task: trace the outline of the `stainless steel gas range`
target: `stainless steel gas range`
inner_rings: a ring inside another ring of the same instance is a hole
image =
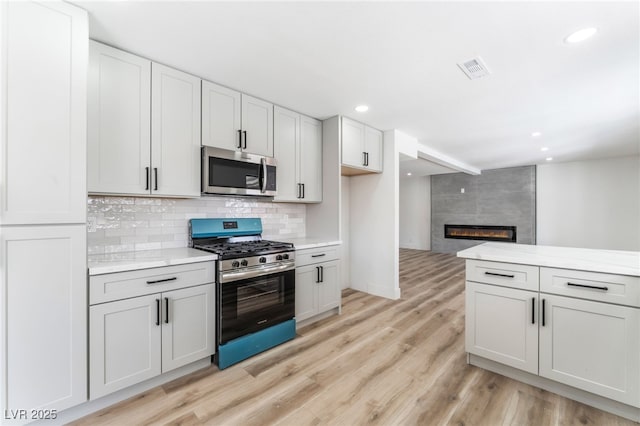
[[[217,345],[214,362],[222,369],[295,337],[295,250],[292,244],[261,239],[262,225],[260,218],[239,218],[235,219],[191,219],[189,223],[190,247],[218,254],[219,258],[216,270],[216,319]]]

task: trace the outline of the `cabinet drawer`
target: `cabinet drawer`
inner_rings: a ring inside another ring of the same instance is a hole
[[[99,275],[89,277],[89,297],[90,305],[177,289],[202,284],[215,282],[215,262],[209,261],[139,270]]]
[[[296,267],[328,261],[335,260],[339,258],[339,246],[330,246],[328,247],[324,247],[309,249],[300,250],[296,251],[296,261],[295,263]]]
[[[493,284],[507,287],[537,291],[539,288],[539,267],[535,266],[496,262],[475,260],[466,260],[466,274],[467,280],[482,283]]]
[[[591,300],[600,301],[635,307],[640,307],[640,278],[628,276],[583,271],[549,268],[542,267],[540,273],[540,291],[544,292]]]

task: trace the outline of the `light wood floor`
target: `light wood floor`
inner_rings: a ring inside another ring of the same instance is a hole
[[[635,423],[467,364],[464,351],[464,261],[453,256],[414,250],[400,250],[400,280],[402,299],[393,301],[350,290],[343,291],[343,313],[298,330],[298,337],[294,340],[222,371],[213,366],[142,394],[78,421],[78,425],[170,424],[199,425],[352,425],[369,424],[392,425],[438,425],[445,424],[468,425],[630,425]]]

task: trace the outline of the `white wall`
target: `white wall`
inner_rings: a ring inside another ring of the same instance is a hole
[[[404,177],[400,178],[399,189],[399,246],[402,248],[407,248],[423,250],[431,250],[431,181],[430,176],[420,176],[418,177]]]
[[[640,156],[542,165],[537,167],[537,244],[542,245],[550,245],[591,248],[640,251]]]
[[[342,249],[341,264],[341,276],[342,288],[350,288],[350,275],[351,271],[350,266],[350,241],[349,237],[350,231],[350,218],[349,214],[350,208],[350,178],[346,176],[341,176],[341,231]]]
[[[415,140],[397,131],[388,131],[384,133],[383,152],[383,173],[355,176],[351,176],[350,195],[350,225],[351,288],[391,299],[400,298],[399,274],[399,153],[403,148],[406,139]]]

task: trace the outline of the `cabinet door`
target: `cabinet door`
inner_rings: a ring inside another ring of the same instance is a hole
[[[383,134],[381,131],[365,126],[365,131],[364,150],[367,154],[367,168],[373,171],[382,171],[383,153]]]
[[[162,293],[163,314],[162,337],[162,371],[166,372],[187,364],[207,357],[215,353],[215,314],[214,297],[215,291],[214,284],[208,284],[169,292]]]
[[[318,286],[318,312],[321,313],[334,308],[340,305],[341,296],[341,292],[339,280],[339,261],[334,261],[330,262],[325,262],[317,266],[321,267],[321,281]]]
[[[540,327],[540,375],[602,396],[640,408],[640,345],[640,309],[545,294],[539,295],[545,303],[545,325]]]
[[[296,268],[295,297],[295,309],[296,321],[299,322],[311,317],[317,313],[317,297],[318,275],[316,265],[310,265],[304,267]]]
[[[365,125],[343,117],[342,120],[342,164],[347,166],[364,167],[364,151]]]
[[[86,401],[87,378],[86,257],[86,228],[83,224],[62,226],[15,227],[4,228],[0,234],[0,277],[2,300],[0,307],[2,348],[7,351],[2,356],[3,361],[0,367],[3,381],[2,404],[4,409],[51,409],[62,410]]]
[[[95,399],[110,393],[161,374],[161,306],[160,294],[155,294],[96,305],[89,307],[90,333],[90,343],[89,347],[90,361],[89,377],[90,385],[90,399]]]
[[[202,81],[202,145],[207,146],[231,150],[241,150],[240,141],[238,132],[241,130],[241,93],[207,81]]]
[[[90,40],[88,99],[88,192],[93,193],[150,194],[149,174],[150,162],[151,65],[150,61]]]
[[[274,153],[273,140],[273,104],[242,94],[242,131],[247,133],[243,135],[243,151],[254,154],[273,157]]]
[[[322,122],[309,117],[301,116],[300,157],[300,176],[299,180],[304,186],[304,196],[303,201],[308,202],[322,202]],[[278,162],[278,167],[280,166],[280,162]]]
[[[193,197],[200,197],[200,133],[201,79],[159,64],[152,63],[152,141],[151,150],[152,162],[151,193],[157,195]]]
[[[298,171],[299,166],[300,118],[300,114],[275,106],[274,111],[274,152],[277,163],[276,173],[277,195],[273,201],[300,201],[301,191],[299,186],[300,178]]]
[[[527,291],[482,284],[466,281],[466,351],[534,374],[538,374],[538,319],[535,315],[538,298],[538,293]]]
[[[6,2],[0,23],[5,39],[1,51],[0,66],[2,105],[0,117],[0,167],[2,171],[0,190],[0,224],[80,223],[86,220],[86,89],[88,24],[86,11],[64,2],[50,2],[38,3],[26,2]]]

